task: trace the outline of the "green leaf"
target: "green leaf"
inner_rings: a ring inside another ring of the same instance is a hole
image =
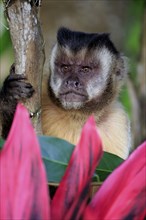
[[[74,146],[68,142],[58,138],[43,136],[39,136],[39,140],[42,154],[42,158],[44,162],[49,183],[59,183],[64,174],[65,171],[68,165],[69,160],[72,153],[74,149]],[[93,179],[99,182],[100,181],[104,181],[107,176],[123,161],[122,159],[115,155],[105,152],[101,161],[99,165],[96,169]]]
[[[59,183],[67,167],[69,160],[74,148],[74,146],[68,142],[58,138],[44,136],[40,136],[39,139],[40,145],[41,147],[42,157],[45,165],[47,176],[48,181],[51,182]]]
[[[109,174],[111,174],[113,170],[119,166],[124,160],[116,155],[106,152],[104,152],[104,154],[100,162],[100,163],[96,169],[95,173],[98,175],[101,182],[105,180]]]
[[[0,140],[0,148],[1,150],[4,144],[4,141],[1,137]]]

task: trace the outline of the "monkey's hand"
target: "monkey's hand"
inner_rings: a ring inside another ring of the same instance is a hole
[[[25,76],[23,75],[21,75],[15,74],[15,68],[16,67],[12,66],[10,71],[10,75],[5,79],[1,92],[1,96],[2,100],[7,100],[13,101],[17,103],[17,102],[22,100],[23,101],[28,98],[32,97],[34,90],[32,86],[29,82],[25,81],[27,80]]]
[[[13,119],[17,103],[20,101],[24,101],[28,98],[32,97],[34,90],[31,84],[28,82],[27,81],[26,77],[22,75],[15,74],[15,68],[13,64],[10,70],[10,75],[5,79],[4,83],[0,92],[0,111],[2,127],[2,134],[3,138],[6,138],[9,132]]]

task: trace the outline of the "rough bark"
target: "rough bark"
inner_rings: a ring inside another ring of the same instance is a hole
[[[14,50],[15,58],[15,66],[16,74],[23,74],[27,77],[28,81],[32,84],[35,90],[33,97],[24,103],[28,110],[33,113],[37,113],[32,120],[35,129],[37,133],[41,133],[41,126],[40,113],[39,115],[41,104],[41,85],[43,68],[45,55],[44,54],[44,43],[40,26],[38,15],[38,8],[41,1],[31,0],[8,0],[4,1],[8,23],[9,25],[10,33]]]

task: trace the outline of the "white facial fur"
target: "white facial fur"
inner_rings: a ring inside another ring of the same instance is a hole
[[[51,79],[50,77],[51,82],[50,83],[52,89],[55,94],[57,98],[58,96],[62,82],[62,79],[58,76],[56,80],[55,79],[54,72],[55,66],[54,62],[55,63],[56,56],[58,48],[57,49],[57,44],[56,44],[53,49],[51,55],[50,61],[51,73]]]
[[[56,43],[52,50],[50,60],[50,66],[53,74],[54,70],[54,65],[57,52],[58,48],[57,49],[57,45]]]
[[[75,109],[80,109],[83,105],[83,103],[81,102],[70,102],[62,101],[62,103],[61,103],[64,108],[69,110],[70,109],[74,108]]]
[[[56,97],[58,97],[62,83],[62,77],[61,79],[58,75],[56,79],[55,77],[55,73],[54,75],[55,67],[55,61],[58,50],[58,48],[57,44],[56,44],[53,49],[52,52],[50,61],[51,73],[50,84]],[[68,110],[74,108],[74,109],[78,109],[82,107],[83,103],[81,102],[72,102],[62,101],[61,103],[63,107],[63,108]],[[72,54],[69,49],[67,50],[66,48],[66,53],[68,56],[72,55]]]
[[[109,75],[110,68],[112,63],[112,55],[109,50],[105,49],[107,48],[103,48],[97,51],[99,52],[94,56],[96,56],[100,63],[100,73],[94,81],[93,80],[93,79],[90,80],[87,87],[87,92],[89,96],[89,100],[91,100],[93,97],[100,96],[102,92],[103,92],[106,87],[107,80]],[[96,86],[96,90],[95,88]]]
[[[97,73],[98,74],[94,77],[94,81],[92,77],[88,82],[86,89],[88,95],[88,99],[87,102],[92,100],[93,98],[97,97],[97,98],[101,96],[103,92],[106,89],[108,80],[109,80],[109,76],[112,75],[111,70],[112,64],[113,66],[114,59],[113,55],[107,48],[103,47],[96,50],[92,54],[96,61],[96,58],[98,63],[99,61],[99,74]],[[57,74],[57,75],[54,74],[55,68],[55,62],[56,56],[58,53],[59,48],[58,47],[56,43],[52,51],[50,62],[51,72],[51,76],[50,80],[51,80],[50,84],[53,91],[56,97],[59,97],[59,95],[62,84],[63,79]],[[62,106],[66,109],[73,109],[71,108],[77,109],[81,108],[84,104],[84,103],[79,101],[77,102],[73,102],[73,100],[70,102],[61,100]],[[73,56],[74,55],[70,52],[72,51],[67,50],[69,54],[68,55],[67,57]],[[83,55],[84,54],[84,56],[82,56],[82,58],[83,60],[86,55],[86,51],[85,53],[79,52]],[[65,48],[64,51],[66,53]]]

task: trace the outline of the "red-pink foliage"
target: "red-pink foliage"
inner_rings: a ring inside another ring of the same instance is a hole
[[[146,210],[145,206],[146,202],[146,142],[144,143],[132,153],[130,157],[109,176],[89,204],[87,203],[88,197],[88,193],[92,175],[102,155],[102,150],[100,138],[96,130],[96,126],[93,117],[90,117],[83,129],[79,143],[75,148],[70,160],[68,167],[52,201],[51,205],[47,189],[47,181],[45,171],[43,164],[37,139],[29,119],[29,116],[25,108],[20,103],[17,107],[15,116],[11,130],[7,140],[0,154],[0,219],[5,220],[19,220],[23,219],[32,220],[32,219],[39,220],[74,220],[81,219],[85,220],[118,219],[125,219],[142,220],[146,214]]]
[[[97,133],[95,123],[93,117],[91,116],[88,121],[83,128],[81,136],[79,143],[76,147],[72,155],[67,169],[58,189],[54,197],[51,205],[52,217],[53,220],[57,220],[79,219],[85,208],[87,204],[88,194],[89,189],[91,180],[96,167],[100,160],[102,155],[102,150],[101,141]]]
[[[29,119],[28,113],[24,107],[20,103],[17,108],[15,117],[13,123],[12,127],[7,140],[0,154],[0,220],[19,220],[26,219],[24,220],[35,219],[35,220],[42,219],[49,219],[50,210],[49,209],[49,200],[47,187],[45,170],[42,162],[41,157],[40,151],[37,139]]]
[[[84,213],[84,219],[126,219],[139,220],[143,220],[146,213],[146,142],[145,142],[134,151],[126,161],[113,172],[106,180],[94,197],[91,202],[88,206]]]

